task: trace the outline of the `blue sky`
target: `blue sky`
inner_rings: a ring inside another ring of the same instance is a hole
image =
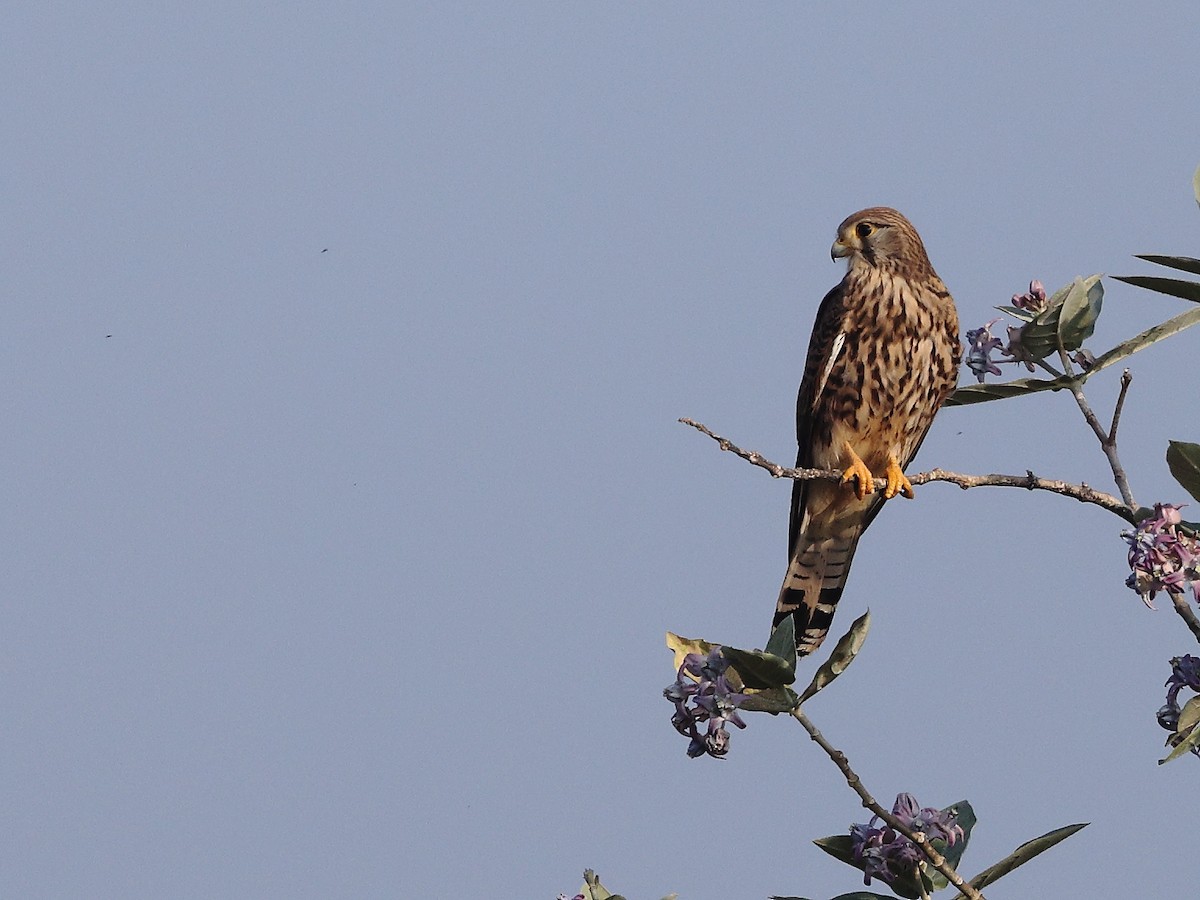
[[[838,221],[865,205],[895,205],[916,224],[968,327],[1038,277],[1053,289],[1079,274],[1148,272],[1131,253],[1196,253],[1200,220],[1189,182],[1200,156],[1193,8],[1183,3],[1101,8],[1079,4],[441,4],[68,4],[17,4],[0,35],[5,284],[0,381],[5,421],[0,773],[8,849],[0,859],[0,893],[23,897],[550,897],[576,888],[585,865],[632,899],[835,895],[855,888],[855,875],[808,843],[866,818],[831,765],[792,722],[756,716],[724,762],[687,759],[659,691],[672,678],[664,631],[761,646],[785,564],[789,489],[674,421],[688,415],[784,464],[794,456],[793,402],[816,303],[842,274],[827,255]],[[861,544],[837,624],[871,606],[875,624],[860,661],[808,711],[882,800],[906,789],[934,806],[969,797],[980,819],[962,869],[970,875],[1032,836],[1075,821],[1093,826],[990,891],[989,896],[1163,896],[1195,890],[1174,838],[1195,810],[1195,761],[1157,768],[1163,735],[1154,722],[1170,657],[1192,648],[1171,612],[1148,613],[1129,590],[1117,519],[1056,496],[931,486],[885,511]],[[1046,395],[943,412],[912,469],[1025,472],[1108,486],[1107,464],[1068,396]],[[1167,439],[1196,440],[1194,333],[1138,354],[1120,443],[1138,501],[1185,501],[1162,462]],[[1184,304],[1110,281],[1096,351],[1182,310]],[[1088,386],[1097,409],[1110,412],[1118,372]]]

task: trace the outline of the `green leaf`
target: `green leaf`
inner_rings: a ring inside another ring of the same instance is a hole
[[[1084,380],[1107,367],[1123,360],[1135,353],[1159,341],[1185,330],[1200,321],[1200,310],[1192,309],[1146,330],[1097,357],[1094,364],[1083,376]]]
[[[801,696],[798,702],[803,703],[825,687],[840,675],[855,658],[862,646],[870,627],[870,609],[853,622],[849,630],[839,640],[830,656],[815,673],[810,683]]]
[[[799,698],[791,688],[784,686],[762,690],[745,690],[746,696],[739,708],[743,710],[772,713],[788,713],[799,705]]]
[[[839,834],[816,839],[812,842],[818,847],[835,858],[857,868],[853,850],[852,840],[850,834]]]
[[[765,651],[781,658],[788,662],[794,671],[797,662],[795,634],[795,618],[789,615],[777,627],[773,629]]]
[[[1070,379],[1066,378],[1051,379],[1023,378],[1007,382],[974,384],[958,388],[945,403],[947,407],[968,405],[1019,396],[1049,390],[1059,390],[1070,385]]]
[[[999,305],[994,308],[1024,322],[1031,322],[1036,316],[1027,310],[1009,305]]]
[[[1058,340],[1058,326],[1063,302],[1068,294],[1065,287],[1056,292],[1048,301],[1048,306],[1031,321],[1023,327],[1020,338],[1020,344],[1024,351],[1034,360],[1042,360],[1057,350]]]
[[[1179,484],[1196,500],[1200,501],[1200,444],[1175,441],[1169,441],[1166,459],[1170,472]]]
[[[1057,829],[1023,844],[1006,857],[977,875],[968,883],[976,889],[980,890],[1062,841],[1084,828],[1089,823],[1079,823]],[[953,900],[960,900],[964,896],[960,894]]]
[[[962,829],[964,833],[963,838],[943,851],[943,855],[956,869],[968,845],[974,825],[977,823],[977,818],[969,801],[964,800],[945,808],[942,812],[952,812],[955,816],[955,821]]]
[[[1190,699],[1181,711],[1176,734],[1170,741],[1178,741],[1165,759],[1159,760],[1159,765],[1172,761],[1190,751],[1193,747],[1200,746],[1200,695]],[[1185,721],[1191,724],[1185,727]]]
[[[1200,722],[1177,743],[1166,757],[1158,761],[1160,766],[1161,765],[1174,760],[1186,753],[1191,751],[1193,747],[1200,746]]]
[[[1167,267],[1176,269],[1194,274],[1200,274],[1200,259],[1186,257],[1145,254],[1135,254],[1136,258]]]
[[[1198,723],[1200,723],[1200,696],[1194,696],[1185,704],[1180,713],[1176,731],[1180,733],[1190,730]]]
[[[747,688],[763,689],[780,687],[795,682],[795,664],[775,654],[756,650],[748,651],[728,646],[722,648],[722,655],[729,659]]]
[[[1101,311],[1104,291],[1100,275],[1093,275],[1085,279],[1077,277],[1071,286],[1063,303],[1058,319],[1058,339],[1065,350],[1076,350],[1093,334],[1095,323]]]
[[[1200,303],[1200,283],[1185,280],[1152,276],[1110,276],[1115,280],[1161,293]]]
[[[964,835],[962,839],[955,841],[954,846],[945,846],[941,840],[931,842],[956,871],[969,842],[972,830],[977,820],[970,803],[965,800],[945,808],[942,812],[953,812],[956,823],[963,829]],[[926,873],[936,891],[949,886],[949,881],[940,872],[930,867]]]

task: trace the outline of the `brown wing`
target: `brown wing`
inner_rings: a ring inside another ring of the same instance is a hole
[[[798,447],[796,468],[808,468],[813,466],[812,445],[814,434],[814,399],[845,319],[845,295],[848,279],[844,279],[827,293],[819,306],[810,339],[804,372],[798,394],[796,413],[796,432]],[[789,526],[788,557],[790,562],[800,534],[809,481],[795,480],[793,484]]]
[[[808,506],[814,502],[824,509],[828,519],[830,494],[840,493],[837,487],[826,482],[794,481],[789,524],[789,565],[776,605],[773,628],[788,616],[794,618],[797,654],[803,656],[815,651],[824,640],[841,593],[862,527],[841,527],[838,534],[813,535]],[[797,402],[797,468],[806,468],[830,458],[829,452],[815,452],[822,441],[828,442],[831,424],[823,419],[833,413],[825,392],[842,389],[857,351],[858,336],[848,327],[846,301],[852,287],[848,277],[825,296],[817,312]],[[868,523],[884,502],[878,493],[861,510]],[[849,503],[854,493],[846,492]]]

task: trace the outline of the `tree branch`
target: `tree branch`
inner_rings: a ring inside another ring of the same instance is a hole
[[[939,468],[909,476],[913,486],[938,481],[952,483],[965,490],[981,486],[1014,487],[1029,490],[1045,490],[1102,507],[1134,525],[1138,524],[1133,509],[1120,498],[1096,490],[1085,484],[1075,484],[1038,477],[1030,470],[1024,475],[969,475],[945,471]],[[771,461],[755,451],[744,450],[725,438],[714,433],[704,425],[689,418],[680,418],[679,422],[694,428],[718,442],[722,450],[728,451],[769,472],[773,477],[797,480],[819,480],[841,481],[844,473],[834,470],[787,468]],[[886,485],[886,479],[876,478],[875,488],[882,491]]]
[[[1113,427],[1106,433],[1083,393],[1081,380],[1074,378],[1075,373],[1066,351],[1060,347],[1059,354],[1067,374],[1074,379],[1069,385],[1069,389],[1085,419],[1099,440],[1101,448],[1108,460],[1117,486],[1125,504],[1133,512],[1137,507],[1130,489],[1127,476],[1120,462],[1116,442],[1116,426],[1119,422],[1120,413],[1132,377],[1129,370],[1125,368],[1121,381],[1121,389],[1114,412]]]
[[[1176,591],[1167,591],[1177,613],[1185,622],[1195,638],[1200,642],[1200,620],[1190,606],[1184,593]]]
[[[1124,369],[1121,377],[1119,394],[1114,409],[1113,417],[1109,431],[1109,439],[1115,444],[1118,426],[1120,421],[1120,417],[1129,387],[1132,381],[1132,375],[1130,369]]]
[[[809,719],[799,706],[790,712],[808,733],[811,739],[818,744],[841,771],[851,789],[860,797],[863,806],[893,829],[912,841],[926,857],[931,865],[936,869],[969,900],[985,900],[982,894],[965,881],[948,861],[933,847],[923,832],[915,832],[900,821],[890,812],[882,807],[864,787],[859,777],[850,766],[844,753],[834,748]]]

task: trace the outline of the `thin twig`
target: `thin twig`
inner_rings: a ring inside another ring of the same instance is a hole
[[[1200,642],[1200,621],[1190,606],[1184,594],[1177,591],[1167,591],[1178,615],[1184,620],[1196,639]]]
[[[1133,510],[1119,498],[1096,490],[1086,484],[1076,484],[1038,477],[1030,471],[1021,476],[999,474],[971,475],[949,472],[939,468],[909,476],[914,486],[937,481],[952,483],[963,489],[987,486],[1022,488],[1028,490],[1045,490],[1102,507],[1132,524],[1137,525]],[[722,450],[728,451],[769,472],[773,477],[797,480],[819,480],[841,481],[844,474],[840,471],[806,468],[787,468],[771,461],[757,452],[744,450],[725,438],[714,433],[704,425],[689,418],[680,418],[680,422],[696,429],[718,442]],[[876,478],[875,488],[881,490],[886,486],[886,479]]]
[[[1109,431],[1109,438],[1115,445],[1118,426],[1128,390],[1132,380],[1131,370],[1127,368],[1123,370],[1120,382],[1120,391],[1114,409],[1113,417]]]
[[[791,713],[808,733],[810,737],[830,758],[841,771],[851,789],[860,797],[863,806],[886,823],[889,827],[902,834],[914,843],[934,867],[969,900],[984,900],[983,895],[964,880],[953,867],[931,844],[923,832],[913,831],[890,812],[882,807],[864,787],[859,777],[852,769],[845,754],[833,747],[809,719],[800,707],[796,707]]]
[[[1068,387],[1087,423],[1094,432],[1109,463],[1116,484],[1126,505],[1131,511],[1135,511],[1137,507],[1130,489],[1127,476],[1120,462],[1114,432],[1106,433],[1090,406],[1082,389],[1082,381],[1074,377],[1075,373],[1066,351],[1060,347],[1059,354],[1067,374],[1073,378]],[[1118,400],[1118,407],[1123,404],[1123,399],[1128,386],[1123,376],[1121,394]],[[1115,410],[1115,417],[1119,420],[1119,413]]]
[[[1049,364],[1043,359],[1041,360],[1036,360],[1035,365],[1050,373],[1056,378],[1062,378],[1063,374]],[[1033,371],[1033,369],[1029,369],[1029,371]]]

